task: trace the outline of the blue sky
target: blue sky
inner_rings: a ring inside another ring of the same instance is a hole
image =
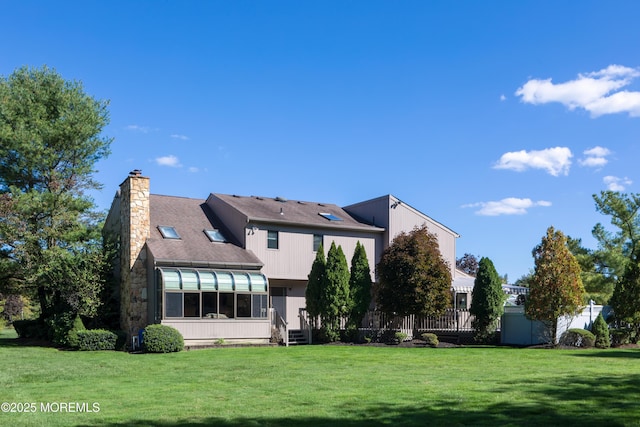
[[[54,67],[65,79],[82,81],[87,94],[110,101],[111,124],[103,132],[114,139],[111,156],[99,162],[97,178],[105,188],[93,195],[99,207],[107,209],[116,189],[131,169],[139,168],[151,179],[152,193],[204,198],[211,192],[288,198],[346,205],[390,193],[459,233],[457,257],[467,253],[491,258],[499,272],[514,281],[534,267],[531,251],[551,225],[595,248],[591,230],[598,221],[608,224],[608,218],[596,212],[592,194],[608,189],[637,193],[640,119],[640,25],[640,2],[548,1],[233,1],[33,2],[2,2],[0,72],[4,77],[23,65]]]

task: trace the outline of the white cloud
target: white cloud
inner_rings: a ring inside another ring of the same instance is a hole
[[[189,140],[189,137],[185,136],[186,135],[176,134],[171,134],[170,137],[176,139],[185,140]]]
[[[522,215],[527,213],[528,209],[539,206],[546,207],[551,206],[551,202],[545,201],[543,200],[535,202],[528,198],[514,198],[510,197],[497,201],[480,202],[471,204],[463,205],[462,208],[481,208],[475,212],[475,214],[485,216],[514,215]]]
[[[608,162],[607,156],[611,154],[610,150],[604,147],[596,146],[583,152],[584,156],[583,158],[579,160],[579,165],[587,167],[601,167],[607,164]]]
[[[199,168],[197,167],[190,167],[188,168],[189,172],[194,173],[195,173],[199,172]]]
[[[501,102],[502,101],[505,101],[507,99],[505,95],[503,93],[500,97]]]
[[[624,191],[627,185],[631,185],[632,181],[626,177],[625,178],[621,178],[613,176],[605,176],[602,181],[607,185],[607,189],[613,191]]]
[[[557,176],[561,174],[568,175],[572,154],[569,148],[565,147],[555,147],[542,150],[508,152],[502,155],[498,162],[494,166],[495,169],[506,169],[520,172],[529,169],[542,169],[553,176]]]
[[[182,165],[177,157],[173,155],[167,155],[169,156],[165,156],[159,157],[155,159],[156,163],[160,166],[177,167],[182,167]]]
[[[124,129],[131,131],[143,133],[149,133],[151,129],[150,128],[146,126],[142,126],[133,124],[134,125],[129,125]]]
[[[536,105],[557,102],[566,106],[571,110],[581,108],[590,112],[592,117],[596,117],[607,114],[626,113],[633,117],[640,117],[640,92],[617,91],[622,88],[629,85],[633,80],[640,76],[640,70],[617,65],[612,65],[602,70],[585,74],[578,74],[578,78],[562,83],[554,84],[551,79],[531,79],[516,91],[515,95],[521,97],[522,102]]]

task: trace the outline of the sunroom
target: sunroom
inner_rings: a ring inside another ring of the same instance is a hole
[[[215,340],[236,341],[269,340],[271,332],[268,305],[268,281],[265,275],[258,271],[247,271],[181,268],[163,268],[156,269],[156,279],[157,303],[154,317],[163,324],[171,325],[180,331],[186,340]]]

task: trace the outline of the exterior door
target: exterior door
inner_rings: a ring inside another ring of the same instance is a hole
[[[286,287],[269,287],[270,295],[270,299],[271,307],[275,309],[279,315],[283,318],[283,320],[287,321],[286,314]]]

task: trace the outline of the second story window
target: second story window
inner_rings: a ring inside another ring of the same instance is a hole
[[[270,249],[278,249],[279,247],[278,231],[271,231],[271,230],[267,232],[267,247]]]
[[[314,234],[313,237],[313,251],[316,252],[318,251],[323,242],[323,236],[319,234]]]

